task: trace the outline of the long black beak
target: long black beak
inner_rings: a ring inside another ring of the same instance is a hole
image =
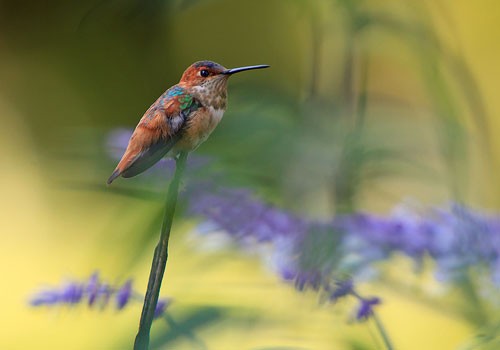
[[[253,66],[248,66],[230,69],[223,71],[222,74],[231,75],[235,73],[236,73],[248,70],[259,69],[271,67],[268,65],[255,65]]]

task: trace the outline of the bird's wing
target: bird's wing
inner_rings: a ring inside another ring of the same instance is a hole
[[[201,106],[201,105],[194,97],[178,87],[173,87],[165,92],[146,112],[140,121],[130,139],[126,150],[115,170],[108,180],[108,184],[121,175],[126,178],[136,176],[152,166],[168,153],[168,152],[180,138],[182,134],[182,129],[189,115]]]

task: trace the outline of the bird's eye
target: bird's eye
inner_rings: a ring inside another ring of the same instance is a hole
[[[200,71],[200,75],[203,77],[208,77],[209,75],[209,71],[205,69],[204,69]]]

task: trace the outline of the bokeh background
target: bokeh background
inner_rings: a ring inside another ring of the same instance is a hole
[[[351,0],[236,1],[224,0],[0,1],[0,52],[1,232],[0,349],[125,349],[131,346],[139,320],[141,303],[120,310],[90,310],[84,305],[35,309],[29,306],[29,296],[41,286],[58,284],[62,279],[84,279],[98,269],[108,280],[120,282],[133,277],[137,291],[144,291],[161,218],[162,202],[169,181],[144,176],[104,186],[117,161],[109,155],[108,134],[117,128],[133,128],[148,106],[167,88],[177,82],[184,69],[196,60],[209,59],[230,67],[270,63],[271,69],[243,73],[230,79],[228,112],[210,139],[195,152],[211,158],[227,185],[248,188],[264,201],[308,217],[321,219],[360,210],[384,214],[406,199],[430,206],[455,201],[496,212],[500,204],[499,167],[500,163],[498,82],[500,78],[500,5],[494,0],[383,1]],[[323,305],[314,292],[299,293],[279,280],[253,253],[239,249],[216,249],[195,234],[197,219],[186,214],[181,204],[174,226],[162,295],[175,298],[168,312],[179,326],[175,328],[158,319],[154,324],[155,346],[166,349],[381,349],[373,324],[349,322],[349,306]],[[472,302],[458,289],[440,284],[427,270],[417,275],[404,257],[394,257],[384,266],[393,283],[379,278],[363,286],[363,292],[379,295],[385,302],[377,309],[397,349],[453,349],[467,345],[484,323],[459,310]]]

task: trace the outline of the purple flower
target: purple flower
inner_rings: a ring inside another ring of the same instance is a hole
[[[253,196],[248,190],[206,187],[188,196],[190,213],[201,217],[219,232],[223,231],[241,244],[271,244],[273,248],[267,260],[282,279],[293,284],[297,290],[312,289],[329,293],[332,301],[346,295],[355,295],[353,279],[365,278],[376,270],[376,263],[390,259],[394,254],[404,254],[415,262],[415,267],[420,267],[425,256],[431,257],[436,263],[436,277],[442,281],[458,281],[472,267],[484,269],[489,272],[491,281],[500,284],[500,217],[488,216],[456,204],[440,209],[416,210],[407,206],[399,206],[388,216],[359,213],[337,217],[330,221],[319,222],[302,218],[285,210],[269,205]],[[379,298],[363,299],[358,309],[358,319],[366,319],[371,313],[373,306],[381,303]],[[339,287],[333,281],[346,274],[353,277]]]
[[[238,189],[219,188],[215,186],[202,186],[188,194],[189,205],[188,209],[190,214],[202,217],[205,221],[203,234],[207,234],[207,227],[218,232],[222,231],[244,246],[259,244],[271,245],[272,249],[267,251],[266,260],[282,279],[291,283],[299,292],[308,289],[320,292],[327,292],[331,300],[335,300],[341,297],[351,294],[355,294],[353,280],[336,282],[337,270],[342,255],[339,251],[343,236],[334,221],[322,222],[304,219],[287,211],[268,204],[254,197],[248,190]]]
[[[356,318],[358,321],[362,321],[367,319],[373,315],[373,308],[375,305],[379,305],[381,303],[381,299],[377,297],[373,297],[371,298],[360,298],[360,300],[356,314]]]
[[[91,307],[97,303],[104,307],[108,305],[110,298],[114,296],[116,303],[116,309],[121,310],[127,306],[131,301],[142,301],[141,297],[133,291],[133,284],[132,280],[128,280],[119,287],[114,287],[110,284],[100,280],[98,272],[90,276],[88,280],[84,283],[72,282],[65,283],[60,287],[56,287],[51,289],[47,288],[36,293],[29,299],[29,304],[33,307],[62,305],[73,306],[82,302],[86,302]],[[161,299],[158,303],[155,313],[159,318],[171,303],[171,299]]]
[[[41,290],[31,298],[29,302],[31,306],[53,305],[59,303],[60,299],[60,295],[59,291],[49,290]]]
[[[312,290],[319,291],[321,287],[322,287],[324,283],[324,279],[320,272],[311,270],[313,271],[301,271],[295,278],[295,286],[297,290],[302,291],[310,287]]]
[[[59,297],[62,303],[72,304],[76,304],[80,302],[83,296],[83,294],[84,290],[83,285],[73,282],[72,282],[65,284],[60,291],[60,293]]]
[[[276,237],[273,242],[274,243],[272,252],[266,255],[270,266],[283,280],[289,282],[295,280],[299,273],[298,258],[295,253],[296,249],[294,240],[284,237]]]
[[[132,280],[128,280],[120,289],[118,289],[115,295],[117,305],[117,309],[120,310],[124,308],[132,296],[133,291],[132,288]]]
[[[498,280],[494,277],[498,274],[496,261],[500,255],[500,221],[498,217],[485,215],[464,206],[456,204],[452,204],[447,207],[418,212],[407,207],[396,209],[391,216],[383,217],[364,213],[336,218],[335,223],[338,229],[343,232],[344,253],[349,251],[348,255],[363,257],[363,261],[358,261],[358,265],[365,265],[388,259],[395,253],[402,253],[414,260],[417,266],[421,263],[423,257],[429,255],[436,263],[436,277],[442,281],[450,281],[460,280],[471,267],[476,266],[488,271],[493,282]]]
[[[154,318],[158,318],[162,316],[165,312],[166,309],[170,304],[172,300],[170,299],[159,299],[157,303],[156,310],[155,308]]]
[[[352,279],[346,279],[348,280],[339,281],[335,282],[335,289],[331,292],[330,296],[330,300],[334,302],[343,297],[354,294],[354,283]]]
[[[94,304],[98,297],[100,293],[100,287],[99,276],[97,272],[94,272],[90,277],[87,283],[86,287],[86,291],[88,298],[88,302],[89,306],[95,305]]]
[[[65,283],[60,289],[53,290],[49,289],[42,290],[36,294],[31,298],[29,303],[33,306],[52,305],[59,304],[61,303],[70,305],[79,303],[84,295],[83,286],[73,282]]]
[[[238,189],[218,188],[214,185],[199,186],[190,192],[188,198],[189,202],[188,212],[192,215],[203,217],[207,221],[216,229],[224,231],[236,239],[242,241],[268,242],[274,240],[278,236],[287,236],[296,234],[304,229],[304,221],[297,216],[269,205],[253,197],[248,190]]]

